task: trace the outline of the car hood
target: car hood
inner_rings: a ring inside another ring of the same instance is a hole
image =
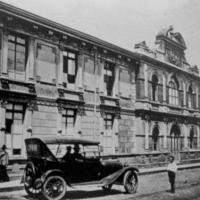
[[[102,165],[106,168],[107,168],[111,169],[115,171],[115,170],[119,170],[119,169],[123,168],[122,162],[121,164],[118,160],[104,160],[103,162],[102,160]]]

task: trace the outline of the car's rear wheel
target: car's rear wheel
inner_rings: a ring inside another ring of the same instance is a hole
[[[105,191],[111,191],[112,187],[112,184],[108,184],[110,185],[106,185],[102,186],[102,189]]]
[[[60,200],[65,196],[66,190],[66,183],[64,179],[60,176],[56,175],[57,176],[49,176],[46,180],[43,185],[43,189],[42,192],[45,198],[49,200]]]
[[[124,187],[126,192],[132,194],[136,192],[138,184],[138,182],[137,175],[134,173],[135,172],[130,170],[126,172],[124,176],[123,181]]]

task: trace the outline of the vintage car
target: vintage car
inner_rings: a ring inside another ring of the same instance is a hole
[[[67,190],[67,186],[72,187],[85,184],[95,184],[102,187],[105,190],[109,191],[114,183],[124,185],[125,191],[128,193],[135,193],[138,185],[138,169],[126,164],[122,164],[118,161],[104,161],[100,155],[100,146],[98,142],[82,139],[76,139],[63,136],[55,137],[49,136],[51,137],[31,138],[25,140],[27,155],[27,163],[24,172],[23,180],[25,189],[28,194],[32,196],[42,195],[49,200],[61,200],[65,195]],[[75,145],[81,147],[81,156],[77,159],[73,156],[68,160],[63,160],[61,156],[62,152],[69,146],[73,149]]]

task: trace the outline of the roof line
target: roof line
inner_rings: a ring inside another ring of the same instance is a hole
[[[11,15],[15,15],[16,16],[24,19],[28,21],[31,21],[44,26],[45,25],[52,29],[53,27],[54,31],[56,28],[56,31],[63,32],[67,35],[71,34],[71,36],[73,36],[89,42],[103,47],[109,49],[113,51],[118,51],[116,52],[126,55],[124,56],[129,56],[133,58],[136,58],[133,52],[121,47],[108,42],[93,36],[77,30],[61,24],[48,19],[32,13],[30,12],[14,6],[0,1],[0,10],[7,13]]]

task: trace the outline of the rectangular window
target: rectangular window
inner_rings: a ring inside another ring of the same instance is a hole
[[[77,68],[77,57],[76,53],[68,51],[64,51],[63,54],[63,68],[64,78],[64,82],[67,82],[73,84],[75,83]]]
[[[104,122],[104,126],[105,130],[112,130],[114,118],[114,116],[115,115],[106,113],[105,115]]]
[[[120,95],[127,97],[129,97],[131,93],[131,76],[129,71],[124,69],[120,69],[122,70],[119,70],[119,89]]]
[[[119,76],[120,83],[121,82],[130,83],[130,74],[128,70],[121,70]]]
[[[108,96],[111,96],[112,94],[113,87],[114,83],[114,64],[105,62],[104,65],[104,83],[105,89],[107,93]]]
[[[9,139],[11,140],[7,145],[9,149],[11,149],[12,154],[15,155],[19,155],[21,154],[22,140],[23,123],[25,110],[25,105],[22,104],[10,103],[6,105],[6,139]],[[5,140],[7,141],[9,140]]]
[[[65,128],[73,128],[75,124],[76,116],[76,110],[72,109],[64,109],[62,113],[62,123]]]
[[[95,74],[95,72],[94,59],[91,57],[85,57],[85,63],[84,72],[91,74]]]
[[[25,68],[27,59],[27,38],[23,36],[16,34],[9,34],[8,37],[8,69],[9,71],[18,72],[25,72]]]
[[[38,43],[37,46],[37,58],[38,60],[50,63],[56,63],[56,49],[57,48],[53,47],[43,44]]]

